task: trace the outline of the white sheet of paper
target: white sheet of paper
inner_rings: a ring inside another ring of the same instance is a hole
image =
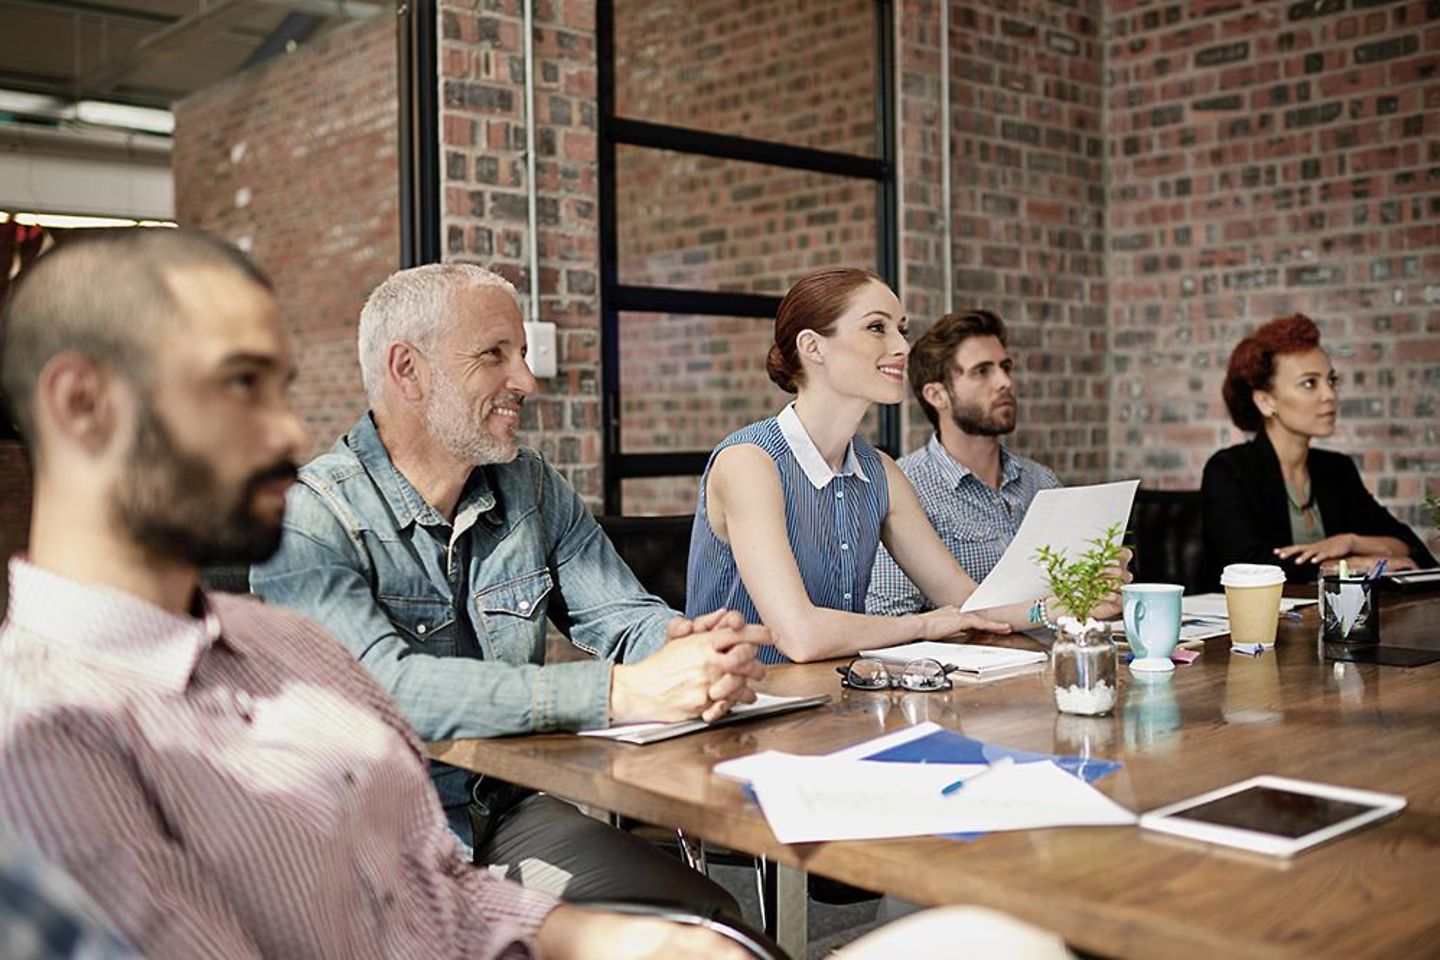
[[[628,735],[655,730],[675,725],[671,722],[639,722],[609,727],[578,731],[578,735],[582,736],[612,739],[618,739]],[[758,693],[756,701],[752,704],[737,704],[731,708],[730,713],[741,716],[775,704],[804,699],[803,697],[784,697]]]
[[[912,660],[926,658],[953,665],[964,671],[971,672],[1044,663],[1048,656],[1042,652],[979,644],[948,643],[940,641],[917,641],[891,647],[860,650],[860,655],[894,663],[904,664]]]
[[[1074,559],[1089,546],[1088,541],[1103,535],[1110,526],[1117,524],[1124,530],[1140,480],[1128,480],[1095,485],[1059,488],[1039,491],[1028,509],[1019,529],[997,564],[960,608],[964,611],[980,610],[1016,603],[1029,603],[1050,593],[1049,585],[1035,557],[1040,546],[1048,546]]]
[[[1186,595],[1182,597],[1182,617],[1203,618],[1228,622],[1228,612],[1224,593],[1207,593],[1203,594]],[[1316,599],[1282,597],[1280,601],[1280,611],[1286,612],[1316,603]]]
[[[881,776],[878,762],[838,760],[832,757],[793,757],[788,764],[769,766],[751,782],[772,831],[781,842],[793,843],[1090,825],[1127,825],[1136,822],[1136,816],[1090,786],[1047,761],[984,769],[984,776],[947,797],[942,789],[962,777],[959,765],[886,763]]]

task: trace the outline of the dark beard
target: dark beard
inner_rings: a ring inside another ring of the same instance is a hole
[[[197,566],[260,562],[270,557],[280,547],[282,523],[262,521],[251,510],[259,486],[269,480],[295,477],[299,469],[288,459],[251,476],[237,493],[228,498],[210,464],[182,450],[148,403],[142,403],[134,440],[112,508],[119,523],[137,545],[155,557],[181,561]]]
[[[952,421],[961,431],[969,435],[992,436],[1001,436],[1014,432],[1016,407],[1011,407],[1011,417],[1008,424],[995,414],[982,411],[977,406],[966,406],[959,403],[952,392],[950,398],[951,402],[950,409]]]

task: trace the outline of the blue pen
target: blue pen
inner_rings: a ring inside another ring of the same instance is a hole
[[[1014,764],[1013,757],[1005,756],[988,765],[985,770],[979,772],[967,778],[955,781],[942,788],[941,792],[942,796],[950,796],[960,791],[964,786],[999,770],[1006,769]]]
[[[1388,562],[1388,557],[1382,557],[1371,571],[1368,579],[1372,582],[1377,581],[1383,574]]]

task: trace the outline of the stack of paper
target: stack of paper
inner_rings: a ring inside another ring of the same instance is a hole
[[[1182,616],[1187,619],[1206,620],[1228,624],[1228,611],[1224,593],[1208,593],[1204,594],[1187,595],[1182,598]],[[1316,599],[1282,597],[1280,601],[1280,610],[1282,614],[1316,603]]]
[[[866,748],[864,744],[836,755],[813,757],[770,751],[717,765],[714,772],[749,782],[776,839],[791,843],[1017,830],[1065,826],[1134,824],[1137,817],[1079,778],[1046,759],[1028,763],[1007,754],[990,764],[960,763],[889,762],[856,756]],[[929,724],[914,728],[916,732],[931,736]]]

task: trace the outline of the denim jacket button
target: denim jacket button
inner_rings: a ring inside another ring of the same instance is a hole
[[[517,605],[518,610],[523,614],[528,612],[531,605],[529,601],[525,600],[520,600]]]
[[[423,636],[427,630],[427,626],[421,622],[416,628],[416,633]]]

